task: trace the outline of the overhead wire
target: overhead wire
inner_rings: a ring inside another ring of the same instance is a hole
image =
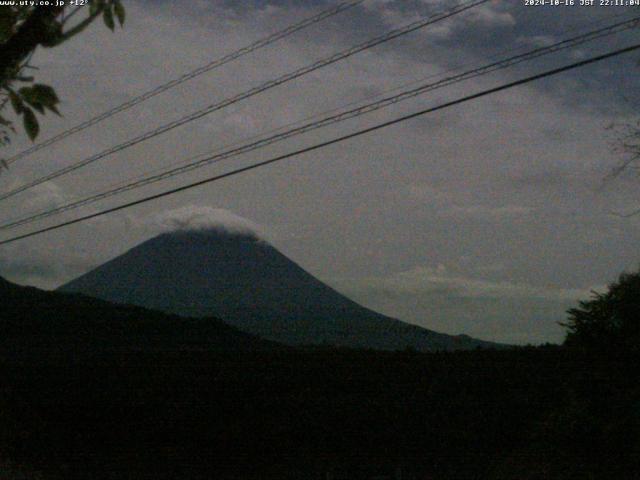
[[[150,139],[234,104],[286,83],[361,52],[390,41],[394,39],[446,19],[492,0],[472,0],[445,11],[410,23],[404,26],[390,31],[383,35],[342,51],[269,81],[242,93],[203,108],[188,115],[138,136],[80,161],[15,188],[7,192],[0,194],[0,201],[4,200],[46,182],[78,170],[101,159]]]
[[[124,184],[115,188],[51,209],[0,224],[0,230],[11,229],[94,203],[98,201],[194,170],[201,167],[262,148],[289,138],[385,108],[389,106],[434,90],[513,66],[537,58],[581,45],[585,43],[634,28],[640,21],[640,15],[635,17],[546,46],[537,48],[454,75],[446,77],[436,82],[424,84],[392,96],[332,115],[233,149],[207,156],[203,154],[192,157],[192,161],[166,171]]]
[[[608,52],[603,54],[539,73],[472,94],[387,121],[347,134],[259,162],[175,188],[90,214],[0,241],[1,246],[65,227],[129,208],[191,189],[273,164],[297,156],[317,150],[377,131],[387,127],[438,111],[468,102],[512,88],[556,75],[571,70],[582,67],[640,49],[640,43]]]
[[[350,9],[364,2],[366,0],[358,0],[349,2],[343,2],[335,6],[287,27],[279,31],[219,58],[171,80],[137,96],[98,115],[59,133],[16,154],[5,160],[7,166],[40,150],[101,122],[119,113],[129,109],[164,92],[203,74],[211,71],[253,52],[272,44],[297,32]],[[77,13],[81,8],[77,8],[73,13]]]
[[[163,165],[152,169],[123,181],[113,183],[104,188],[111,189],[126,185],[131,182],[165,170],[166,168],[186,165],[198,159],[203,158],[214,153],[222,152],[227,149],[258,138],[286,130],[294,126],[302,124],[345,109],[349,107],[393,93],[421,83],[427,80],[443,76],[450,73],[462,71],[470,65],[468,63],[427,75],[388,89],[368,95],[342,105],[290,122],[250,136],[239,139],[210,151],[196,155],[180,162]],[[604,24],[613,19],[629,16],[624,13],[618,13],[582,25],[573,27],[565,30],[566,33],[574,33],[580,30],[584,30],[584,26],[594,26]],[[495,60],[506,54],[526,50],[522,47],[505,49],[486,57],[490,60]]]

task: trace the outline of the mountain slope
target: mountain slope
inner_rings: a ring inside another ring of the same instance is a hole
[[[324,344],[391,350],[409,348],[429,350],[472,348],[488,344],[463,336],[454,337],[437,333],[398,321],[364,308],[322,283],[267,243],[250,234],[233,234],[212,229],[195,231],[181,231],[163,234],[148,241],[61,287],[60,291],[77,292],[122,304],[134,304],[177,314],[195,316],[213,315],[242,330],[264,338],[293,345]]]
[[[42,291],[35,288],[15,285],[0,277],[0,350],[31,355],[37,351],[84,351],[129,350],[153,351],[162,350],[201,350],[228,351],[273,348],[273,344],[244,333],[214,318],[191,319],[132,306],[114,305],[102,300],[81,295]]]

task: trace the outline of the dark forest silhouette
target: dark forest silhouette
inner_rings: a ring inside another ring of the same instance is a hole
[[[2,330],[0,460],[14,469],[38,472],[45,479],[104,478],[321,478],[330,471],[338,478],[392,478],[402,472],[402,478],[632,478],[639,467],[640,450],[639,385],[637,381],[637,348],[593,349],[590,344],[474,351],[447,353],[388,352],[325,348],[294,349],[261,342],[211,319],[209,324],[193,321],[193,332],[209,331],[208,335],[186,335],[185,320],[134,307],[118,306],[80,296],[48,292],[1,282],[0,323]]]

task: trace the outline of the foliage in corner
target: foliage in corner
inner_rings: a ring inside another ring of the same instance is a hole
[[[566,345],[595,350],[611,352],[628,351],[636,352],[640,351],[640,272],[634,273],[623,273],[616,282],[609,285],[606,293],[593,292],[591,299],[579,302],[579,307],[569,309],[567,322],[560,324],[567,329]]]
[[[30,139],[35,141],[40,129],[38,116],[51,112],[60,115],[58,109],[59,99],[54,89],[50,86],[37,83],[32,75],[27,75],[26,71],[37,70],[30,63],[31,58],[37,47],[52,48],[58,46],[82,32],[97,18],[101,16],[109,29],[114,30],[116,20],[122,27],[125,20],[125,10],[121,0],[92,0],[90,5],[72,8],[68,6],[40,6],[20,5],[0,7],[0,146],[7,145],[16,131],[12,121],[4,113],[5,107],[10,104],[16,116],[22,120],[23,127]],[[87,12],[84,18],[78,20],[77,15]]]

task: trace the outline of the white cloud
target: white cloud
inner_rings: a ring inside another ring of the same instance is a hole
[[[573,300],[589,297],[589,290],[577,289],[566,289],[549,286],[538,286],[502,281],[491,281],[457,275],[449,272],[444,265],[440,264],[435,267],[418,266],[410,270],[400,272],[384,277],[374,277],[361,279],[356,283],[362,287],[384,289],[404,293],[410,293],[417,294],[437,291],[442,292],[446,291],[457,297],[472,298],[517,298],[559,300]]]
[[[58,207],[69,201],[69,196],[56,183],[49,181],[32,188],[26,200],[23,204],[28,210],[44,210]]]
[[[17,203],[21,210],[33,210],[53,208],[59,206],[69,200],[69,196],[61,186],[51,180],[40,184],[29,189],[24,193],[19,194],[2,203],[6,206],[7,203]],[[31,179],[29,176],[17,174],[12,167],[6,171],[0,172],[0,191],[5,192],[12,191],[28,183]]]
[[[493,28],[500,27],[511,27],[516,24],[516,20],[511,13],[497,10],[492,4],[487,4],[471,10],[467,18],[468,23],[476,24]]]
[[[546,47],[551,45],[555,43],[557,39],[550,35],[536,35],[532,36],[527,37],[523,36],[518,38],[518,42],[524,45],[529,45],[535,47]]]
[[[489,221],[498,221],[523,217],[529,215],[535,211],[534,208],[524,205],[507,204],[505,205],[487,205],[474,202],[472,198],[454,194],[425,183],[413,183],[405,187],[404,193],[410,198],[418,201],[427,203],[437,210],[438,214],[442,217],[450,217],[458,219],[475,219]]]
[[[486,4],[474,8],[461,14],[429,26],[423,34],[432,38],[444,39],[450,36],[456,31],[475,26],[491,28],[513,27],[517,22],[511,13],[498,9],[492,4]],[[400,3],[386,0],[369,0],[365,5],[366,10],[378,13],[381,19],[389,26],[396,27],[416,21],[427,16],[444,12],[452,8],[452,3],[441,0],[422,0],[421,3],[425,8],[420,11],[403,8]]]
[[[262,236],[262,228],[254,222],[239,216],[227,210],[208,206],[189,205],[184,207],[153,214],[148,221],[153,226],[159,227],[162,231],[185,231],[217,229],[230,233],[239,234],[246,234],[258,236]]]
[[[459,272],[453,272],[440,263],[435,267],[418,266],[409,270],[385,276],[351,279],[334,279],[329,282],[341,292],[368,307],[393,317],[444,333],[453,334],[465,333],[478,338],[513,344],[561,342],[565,334],[558,323],[566,318],[566,310],[577,304],[578,300],[588,298],[591,292],[586,289],[568,289],[555,286],[538,286],[507,281],[491,281],[465,275]],[[603,286],[596,289],[602,291]]]

